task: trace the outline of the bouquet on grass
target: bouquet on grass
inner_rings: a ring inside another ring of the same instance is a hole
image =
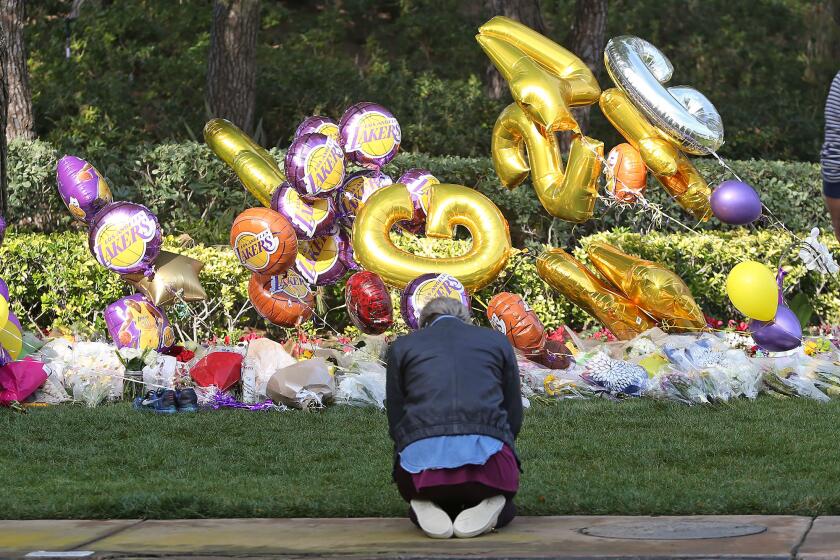
[[[125,368],[123,388],[123,399],[129,402],[133,401],[137,397],[143,395],[143,371],[144,367],[157,365],[159,355],[155,350],[124,347],[117,350],[116,355]]]

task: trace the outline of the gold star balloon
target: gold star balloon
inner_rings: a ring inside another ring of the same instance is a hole
[[[122,275],[124,280],[135,287],[137,291],[145,295],[157,306],[163,306],[171,303],[179,298],[187,302],[204,300],[208,296],[201,285],[198,276],[205,263],[189,257],[167,251],[161,251],[154,264],[155,272],[154,278],[150,279],[141,274]]]

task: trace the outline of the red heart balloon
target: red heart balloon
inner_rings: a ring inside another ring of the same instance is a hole
[[[238,353],[221,351],[210,353],[195,364],[190,371],[190,375],[200,387],[214,385],[224,392],[239,381],[241,377],[241,365],[244,357]]]

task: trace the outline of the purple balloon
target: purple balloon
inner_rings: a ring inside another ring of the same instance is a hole
[[[415,330],[419,328],[419,317],[424,306],[431,300],[438,297],[449,297],[460,301],[465,307],[470,308],[470,298],[461,282],[456,278],[448,274],[428,273],[415,278],[407,285],[401,296],[401,313],[408,326]]]
[[[711,195],[710,201],[712,212],[717,219],[724,223],[734,225],[745,225],[751,223],[760,217],[762,212],[762,203],[754,188],[746,183],[736,180],[727,180],[720,184]]]
[[[66,155],[58,161],[56,176],[59,194],[73,217],[85,223],[90,223],[96,213],[112,201],[112,194],[105,180],[95,168],[84,160],[74,156]]]
[[[385,186],[392,184],[392,179],[387,175],[378,171],[369,171],[359,171],[348,176],[335,195],[335,204],[339,220],[345,225],[349,226],[353,223],[358,212],[373,193]]]
[[[174,345],[174,332],[165,314],[142,294],[135,294],[120,299],[107,306],[103,313],[109,334],[118,348],[128,347],[143,349],[164,350]]]
[[[7,228],[7,224],[3,216],[0,216],[0,244],[1,246],[3,242],[5,237],[5,233]]]
[[[156,216],[146,207],[135,203],[121,201],[110,204],[100,211],[91,224],[89,236],[89,247],[98,262],[103,266],[119,274],[140,273],[153,276],[153,264],[160,252],[162,241],[162,232]]]
[[[424,169],[413,168],[408,170],[398,179],[397,183],[406,185],[414,206],[414,218],[409,222],[404,222],[401,224],[403,228],[416,233],[422,233],[424,230],[425,222],[432,190],[432,186],[441,182],[429,171]]]
[[[345,168],[344,155],[338,142],[323,134],[317,133],[309,133],[298,137],[289,148],[285,158],[285,169],[288,182],[304,197],[320,197],[327,196],[341,185],[344,178]]]
[[[9,291],[9,289],[7,283],[2,279],[0,279],[0,296],[1,296],[8,301],[10,296]]]
[[[362,270],[362,268],[356,260],[352,244],[352,236],[349,230],[341,227],[338,234],[339,242],[339,257],[343,264],[350,270]]]
[[[350,161],[365,168],[377,170],[392,160],[397,153],[401,142],[401,130],[398,122],[391,112],[383,106],[369,102],[360,102],[347,109],[341,118],[339,124],[342,148]]]
[[[295,269],[301,277],[311,284],[318,285],[327,285],[336,282],[347,272],[347,267],[342,258],[342,241],[339,229],[335,228],[330,235],[309,240],[299,240],[297,256],[295,262]]]
[[[326,235],[333,229],[336,219],[336,213],[333,201],[331,197],[315,199],[311,201],[304,200],[297,191],[290,186],[288,182],[284,183],[274,191],[271,201],[271,207],[285,217],[291,224],[299,239],[311,239]]]
[[[294,135],[295,139],[305,134],[314,133],[324,134],[339,143],[340,135],[338,123],[328,117],[318,116],[311,116],[304,119],[297,128]]]
[[[754,320],[750,321],[749,326],[753,338],[757,345],[763,349],[772,352],[777,352],[791,350],[801,345],[802,329],[798,317],[787,306],[780,304],[777,310],[775,318],[771,321],[762,321]]]

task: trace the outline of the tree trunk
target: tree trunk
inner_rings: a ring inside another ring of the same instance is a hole
[[[500,15],[519,21],[543,35],[546,30],[538,0],[484,0],[487,19]],[[486,70],[486,87],[487,95],[493,99],[501,99],[507,88],[505,81],[492,63],[488,62]]]
[[[260,0],[214,0],[213,19],[208,66],[206,100],[211,116],[226,118],[247,132],[252,134],[255,120],[256,86],[256,47],[257,33],[260,26]]]
[[[607,8],[607,0],[576,0],[574,20],[564,45],[568,49],[577,55],[590,69],[598,79],[606,40]],[[572,109],[573,114],[585,135],[589,129],[589,117],[591,106]],[[568,153],[570,134],[563,134],[561,138],[561,148],[564,153]]]
[[[7,103],[6,67],[7,53],[7,37],[4,33],[0,33],[0,217],[9,218],[6,214],[7,206],[7,148],[6,139]]]
[[[4,72],[6,79],[8,100],[6,134],[7,142],[16,138],[34,139],[35,135],[33,128],[33,121],[32,100],[28,73],[26,52],[24,38],[24,12],[25,4],[24,0],[0,0],[0,29],[6,38],[6,55]]]

